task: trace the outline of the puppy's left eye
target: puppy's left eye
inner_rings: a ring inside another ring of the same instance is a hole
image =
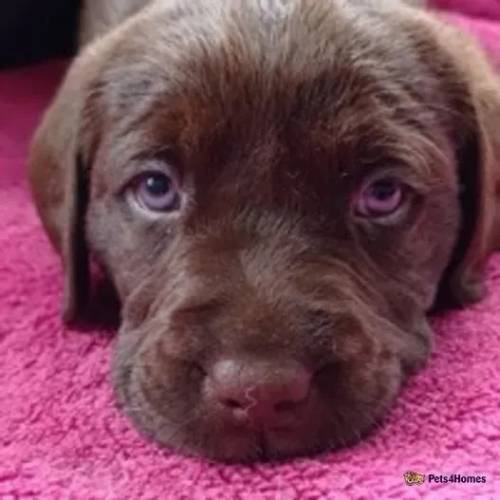
[[[176,183],[173,177],[161,172],[148,172],[138,177],[134,183],[132,190],[135,200],[139,205],[143,209],[154,212],[170,212],[179,208],[180,194]]]
[[[375,181],[364,187],[358,195],[355,204],[354,208],[356,215],[364,217],[374,218],[387,216],[392,214],[398,210],[403,204],[405,187],[402,183],[394,179],[388,178]]]

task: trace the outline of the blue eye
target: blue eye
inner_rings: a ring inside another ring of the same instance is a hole
[[[175,182],[170,176],[160,172],[148,172],[139,177],[135,186],[135,198],[142,208],[154,212],[170,212],[178,209],[180,194]]]

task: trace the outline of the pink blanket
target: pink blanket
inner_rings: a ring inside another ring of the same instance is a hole
[[[0,498],[85,499],[291,499],[437,498],[500,498],[500,255],[492,257],[489,267],[489,296],[482,303],[465,311],[451,313],[435,320],[436,346],[427,369],[411,380],[382,428],[353,448],[310,459],[303,459],[279,465],[223,466],[181,457],[143,440],[116,408],[108,379],[112,332],[64,331],[59,316],[61,277],[59,262],[45,238],[30,201],[25,178],[25,158],[28,138],[60,77],[64,65],[53,63],[0,75]],[[494,59],[500,59],[500,2],[496,0],[440,0],[440,5],[468,13],[469,18],[455,12],[451,18],[477,34]],[[485,483],[429,483],[429,475],[461,474],[485,476]],[[422,486],[405,486],[402,474],[409,469],[428,476]]]

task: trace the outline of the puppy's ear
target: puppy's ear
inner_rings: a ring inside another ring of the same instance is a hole
[[[85,213],[88,200],[88,172],[86,162],[88,158],[88,149],[84,143],[83,116],[85,105],[85,87],[92,69],[92,62],[88,57],[83,61],[77,61],[70,71],[53,104],[46,114],[32,142],[29,161],[29,174],[32,191],[39,214],[52,243],[61,255],[64,271],[63,317],[66,322],[71,322],[79,318],[85,307],[89,292],[89,261],[85,236]]]
[[[473,42],[460,46],[457,36],[450,43],[454,57],[465,82],[466,93],[458,100],[462,102],[462,109],[457,110],[464,116],[458,134],[461,138],[461,144],[457,152],[457,158],[461,188],[462,228],[458,243],[440,290],[441,296],[439,302],[443,305],[462,305],[479,300],[484,295],[483,272],[487,258],[492,251],[500,249],[500,81]]]

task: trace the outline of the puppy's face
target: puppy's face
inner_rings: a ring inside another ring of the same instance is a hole
[[[159,7],[129,23],[118,43],[109,43],[85,89],[81,112],[82,147],[79,152],[88,203],[85,208],[86,244],[116,285],[123,307],[114,365],[114,382],[121,401],[140,428],[167,445],[225,460],[290,456],[348,443],[360,437],[384,414],[408,373],[422,366],[431,345],[426,314],[433,305],[444,273],[461,239],[460,165],[458,155],[463,153],[456,110],[462,76],[431,35],[418,30],[403,7],[400,14],[323,0],[316,2],[238,2],[232,6],[200,1],[189,7]]]

